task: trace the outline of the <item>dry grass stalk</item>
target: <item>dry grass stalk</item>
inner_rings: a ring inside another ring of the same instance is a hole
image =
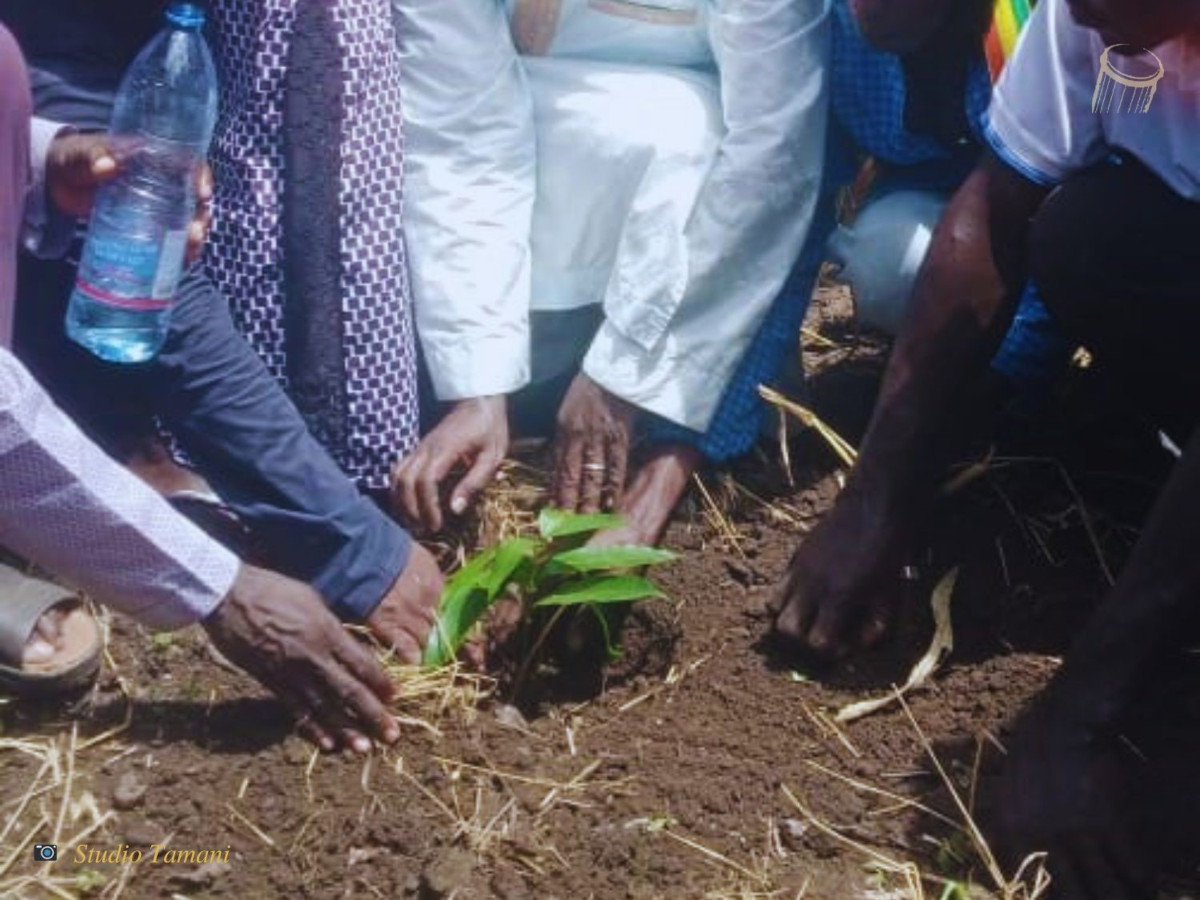
[[[801,423],[817,432],[826,442],[838,457],[848,466],[853,466],[857,459],[857,452],[855,448],[809,409],[791,400],[780,393],[764,385],[760,385],[758,391],[761,397],[769,403],[796,417]]]
[[[1045,854],[1032,854],[1024,860],[1012,878],[1006,877],[985,837],[976,822],[968,805],[964,801],[902,695],[898,691],[896,697],[925,751],[945,785],[961,817],[973,847],[997,889],[1005,900],[1038,900],[1046,895],[1050,880],[1045,868]]]
[[[924,685],[953,649],[953,634],[950,610],[950,603],[959,570],[956,566],[942,579],[933,591],[931,602],[935,624],[935,631],[928,649],[912,668],[903,686],[893,689],[893,693],[879,698],[852,703],[842,708],[836,715],[837,722],[850,722],[892,705],[898,697]]]
[[[780,787],[785,797],[810,824],[823,834],[867,857],[874,865],[883,871],[903,878],[913,900],[924,900],[923,876],[918,866],[910,861],[899,861],[864,843],[848,836],[822,820],[803,804],[792,790],[785,783]]]
[[[908,808],[914,808],[929,815],[958,830],[962,830],[961,826],[951,818],[917,801],[837,772],[822,765],[813,760],[805,760],[807,765],[828,776],[840,781],[857,790],[886,798],[894,801],[897,809]]]
[[[693,475],[693,481],[699,490],[705,506],[705,516],[713,530],[719,535],[744,559],[746,559],[737,530],[724,514],[698,473]]]
[[[838,343],[823,335],[811,327],[804,326],[800,329],[802,337],[819,347],[826,349],[836,349],[839,347]]]
[[[98,740],[79,741],[77,724],[73,724],[70,734],[38,739],[0,739],[0,752],[16,752],[41,762],[22,796],[8,804],[12,809],[0,830],[0,897],[47,896],[74,898],[77,886],[74,878],[56,875],[55,863],[33,863],[30,847],[41,837],[62,846],[75,846],[109,823],[115,814],[102,811],[90,791],[78,792],[78,755],[87,747],[95,746]],[[68,826],[80,825],[79,830],[68,838]],[[11,835],[17,836],[11,844],[5,844]]]
[[[761,886],[769,883],[765,872],[755,872],[739,863],[693,839],[672,831],[669,826],[656,830],[680,844],[693,850],[700,854],[707,860],[725,867],[754,882]]]
[[[233,805],[232,803],[227,801],[225,805],[234,820],[245,827],[259,840],[265,845],[271,848],[276,848],[276,843],[274,839]]]

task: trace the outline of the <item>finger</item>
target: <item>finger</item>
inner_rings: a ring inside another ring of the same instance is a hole
[[[555,503],[561,509],[574,511],[579,501],[580,481],[584,450],[582,442],[572,434],[565,438],[561,438],[556,448],[555,481]]]
[[[788,641],[801,643],[811,623],[813,605],[810,599],[813,595],[812,586],[807,590],[803,582],[803,572],[793,564],[776,590],[768,604],[768,608],[775,613],[774,629],[776,634]]]
[[[295,718],[297,731],[306,739],[317,746],[324,752],[331,752],[337,748],[337,741],[318,720],[315,706],[292,689],[285,689],[281,686],[268,685],[280,700],[291,712]]]
[[[405,629],[398,627],[390,627],[386,625],[371,625],[372,634],[387,648],[393,651],[397,659],[403,664],[414,664],[419,663],[422,655],[421,648],[413,637]]]
[[[302,737],[315,745],[324,752],[333,752],[337,746],[337,741],[310,716],[297,719],[296,728]]]
[[[417,502],[416,485],[416,479],[424,458],[424,451],[420,449],[402,462],[395,470],[392,494],[394,504],[398,505],[400,513],[409,523],[420,523],[420,510]]]
[[[422,654],[421,648],[413,637],[405,632],[401,632],[392,643],[397,657],[402,663],[412,665],[420,662]]]
[[[863,648],[869,648],[878,644],[890,629],[892,618],[892,607],[888,604],[876,604],[867,612],[859,629],[858,640],[858,645]]]
[[[450,502],[450,511],[456,515],[462,515],[474,501],[477,495],[485,489],[492,481],[503,457],[497,454],[486,452],[479,455],[472,466],[454,488]]]
[[[399,736],[399,727],[377,696],[363,683],[350,675],[345,668],[332,664],[325,673],[326,689],[332,707],[360,723],[367,731],[392,744]],[[342,730],[351,732],[352,746],[360,752],[370,749],[370,743],[353,724],[347,723]]]
[[[346,710],[346,703],[342,688],[349,677],[336,667],[307,669],[298,676],[300,680],[298,690],[306,699],[307,710],[306,719],[312,723],[329,738],[333,748],[348,747],[356,753],[370,752],[371,742],[351,720]]]
[[[441,531],[444,521],[439,491],[440,486],[455,462],[454,458],[447,452],[434,448],[434,452],[429,463],[423,469],[416,481],[416,494],[422,522],[433,531]]]
[[[1137,845],[1132,835],[1123,827],[1118,834],[1109,834],[1104,843],[1104,850],[1114,870],[1135,897],[1147,891],[1154,881],[1155,875],[1153,868],[1146,856]]]
[[[93,143],[88,145],[88,167],[92,176],[98,181],[107,181],[115,175],[118,169],[117,160],[110,147],[102,143]]]
[[[207,238],[208,222],[206,218],[196,218],[189,225],[187,235],[187,243],[186,260],[189,265],[197,260],[200,256]]]
[[[815,655],[823,659],[834,660],[841,658],[847,651],[845,640],[849,625],[850,609],[844,599],[831,597],[826,595],[825,600],[816,607],[812,623],[802,641]]]
[[[579,511],[588,514],[599,511],[608,469],[608,461],[603,444],[598,443],[594,438],[585,445],[581,467],[581,476],[579,498]]]
[[[1101,841],[1091,837],[1079,837],[1068,842],[1067,852],[1071,868],[1086,890],[1081,896],[1100,898],[1108,900],[1132,900],[1135,896],[1119,876],[1117,872],[1111,864]]]
[[[629,455],[627,438],[622,434],[610,438],[607,450],[607,463],[604,475],[602,501],[606,509],[617,509],[624,494]]]
[[[207,163],[202,163],[197,170],[195,186],[196,197],[198,204],[206,205],[210,202],[213,196],[214,186],[214,181],[211,166]]]
[[[367,729],[373,735],[389,745],[400,738],[400,730],[397,722],[384,705],[379,694],[356,674],[352,668],[339,657],[337,661],[344,666],[341,676],[330,684],[337,691],[340,701]]]
[[[349,672],[369,689],[383,702],[390,702],[395,697],[395,684],[374,655],[361,643],[339,628],[341,633],[333,643],[332,654]]]
[[[1052,896],[1058,900],[1095,900],[1089,896],[1079,873],[1075,868],[1069,853],[1059,845],[1056,849],[1049,852],[1047,859],[1048,866],[1052,879]]]

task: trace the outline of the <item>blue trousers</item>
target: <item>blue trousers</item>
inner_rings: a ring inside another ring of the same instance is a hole
[[[214,489],[252,531],[270,567],[315,586],[340,618],[359,622],[373,610],[405,568],[411,548],[410,536],[356,488],[308,431],[298,411],[234,327],[225,299],[196,266],[185,275],[173,310],[168,338],[161,353],[153,361],[134,366],[105,363],[69,341],[63,333],[62,321],[75,273],[70,263],[22,258],[19,272],[16,335],[17,352],[68,413],[103,446],[120,453],[123,436],[148,430],[153,416],[164,422]]]

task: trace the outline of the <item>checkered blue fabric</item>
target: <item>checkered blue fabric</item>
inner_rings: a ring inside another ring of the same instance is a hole
[[[910,132],[904,124],[908,90],[899,56],[876,50],[865,40],[845,0],[835,0],[833,7],[833,53],[831,67],[831,113],[862,153],[898,166],[908,166],[949,159],[952,151],[935,139]],[[968,74],[964,102],[967,121],[977,139],[981,141],[991,94],[991,83],[982,53]]]

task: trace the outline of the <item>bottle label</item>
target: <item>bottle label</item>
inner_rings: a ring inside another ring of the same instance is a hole
[[[120,236],[95,235],[88,241],[78,273],[76,287],[83,294],[97,303],[137,311],[159,311],[169,306],[182,272],[186,247],[186,230],[167,231],[161,242]]]

